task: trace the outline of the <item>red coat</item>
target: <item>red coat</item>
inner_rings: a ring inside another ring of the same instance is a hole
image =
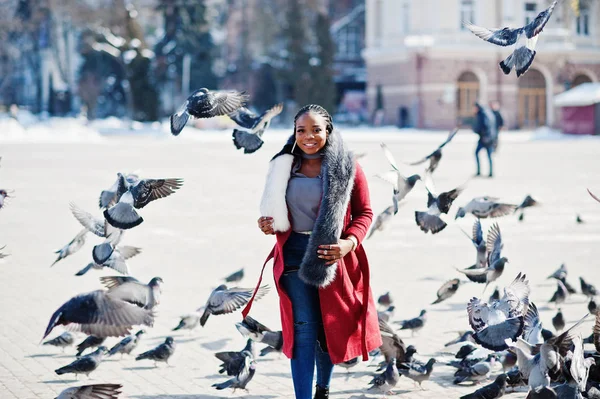
[[[368,359],[368,352],[381,346],[382,342],[379,329],[377,312],[370,287],[370,274],[368,260],[364,249],[361,244],[367,233],[372,221],[373,216],[366,177],[357,163],[354,184],[344,221],[342,236],[352,235],[356,237],[359,243],[355,251],[348,254],[337,263],[337,273],[332,283],[323,288],[319,288],[319,295],[328,351],[334,365],[362,355],[364,361]],[[284,344],[282,350],[288,358],[292,358],[294,342],[294,326],[291,301],[279,282],[284,270],[283,246],[291,233],[290,229],[285,232],[276,233],[277,242],[265,262],[274,259],[273,275],[280,299],[280,309]],[[254,298],[253,296],[242,313],[244,318],[249,312]],[[263,266],[257,288],[262,282]]]

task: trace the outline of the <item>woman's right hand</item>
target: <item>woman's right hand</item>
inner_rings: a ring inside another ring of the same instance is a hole
[[[274,218],[270,217],[263,216],[258,219],[258,225],[262,232],[266,235],[271,235],[275,234],[273,227],[273,219]]]

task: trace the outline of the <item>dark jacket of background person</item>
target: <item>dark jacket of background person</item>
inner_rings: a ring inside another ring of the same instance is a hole
[[[477,112],[473,121],[472,130],[479,135],[479,142],[485,146],[492,146],[498,135],[498,130],[495,113],[492,110],[478,104],[476,104]]]

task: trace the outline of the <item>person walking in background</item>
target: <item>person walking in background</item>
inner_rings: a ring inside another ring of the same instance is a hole
[[[473,109],[474,115],[474,119],[472,128],[475,133],[479,135],[478,143],[475,151],[475,155],[477,168],[476,176],[481,176],[481,168],[479,156],[480,151],[484,149],[486,150],[488,156],[489,166],[489,177],[493,177],[493,167],[492,154],[494,150],[494,142],[498,135],[496,124],[496,118],[492,110],[476,102]]]
[[[498,151],[499,135],[500,130],[504,127],[504,120],[500,111],[500,103],[496,100],[490,102],[490,107],[495,117],[496,127],[496,137],[494,138],[493,151],[495,153]]]

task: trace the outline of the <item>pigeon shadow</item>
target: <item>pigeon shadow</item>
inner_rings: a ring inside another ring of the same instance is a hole
[[[197,377],[197,378],[202,379],[209,379],[213,380],[220,379],[228,379],[232,377],[225,375],[227,374],[213,374],[211,375],[205,375]]]
[[[291,373],[283,372],[265,372],[263,373],[260,374],[262,375],[271,377],[286,378],[288,379],[291,378]]]
[[[49,384],[68,384],[78,382],[81,380],[73,379],[71,380],[54,380],[42,381],[42,383]]]
[[[177,339],[177,343],[185,343],[197,341],[197,340],[201,338],[198,337],[189,337],[191,338]]]
[[[219,350],[224,348],[231,339],[232,338],[223,338],[218,340],[201,344],[202,347],[208,350]]]
[[[161,395],[138,395],[130,396],[131,398],[146,399],[220,399],[232,397],[230,393],[225,393],[222,395],[216,396],[212,395],[202,394],[169,395],[159,394]],[[275,395],[244,395],[243,398],[248,399],[260,399],[267,398],[267,399],[279,397]]]
[[[48,357],[52,357],[57,356],[54,354],[35,354],[26,356],[24,357],[28,358],[39,358]]]
[[[145,370],[156,369],[159,367],[149,366],[137,366],[135,367],[127,367],[122,369],[124,370],[128,370],[132,371],[135,370]]]

